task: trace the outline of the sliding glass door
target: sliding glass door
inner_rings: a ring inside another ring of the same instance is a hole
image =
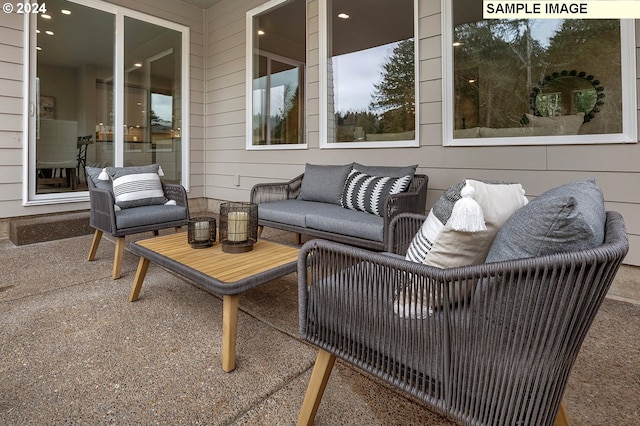
[[[188,118],[188,100],[185,95],[186,67],[188,55],[188,29],[156,18],[121,9],[107,3],[91,1],[92,7],[64,0],[49,0],[47,4],[47,13],[30,16],[30,99],[34,112],[30,114],[29,137],[30,142],[28,203],[45,203],[86,198],[87,182],[84,167],[129,166],[157,163],[162,167],[165,181],[183,182],[186,176],[184,160],[187,148],[183,142]]]

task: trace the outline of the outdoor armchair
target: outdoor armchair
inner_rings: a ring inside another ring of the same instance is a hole
[[[583,341],[628,249],[628,241],[621,214],[607,211],[604,243],[594,248],[530,258],[445,269],[437,268],[405,260],[403,255],[426,217],[404,213],[392,221],[387,249],[394,254],[379,253],[322,240],[310,240],[301,249],[298,268],[299,286],[299,326],[302,339],[320,348],[297,424],[312,424],[336,357],[351,364],[424,402],[433,410],[465,424],[534,425],[566,424],[567,419],[561,403],[567,381]],[[398,295],[408,291],[432,302],[428,310],[415,310],[416,316],[399,316]],[[450,294],[464,294],[469,287],[475,290],[469,295],[451,303]]]
[[[185,188],[178,184],[161,183],[164,196],[169,202],[165,204],[146,205],[128,208],[120,208],[116,206],[116,200],[111,181],[101,182],[96,185],[99,169],[87,167],[87,180],[90,197],[90,226],[96,229],[88,257],[89,262],[94,260],[103,232],[115,237],[115,250],[112,274],[113,279],[119,278],[121,274],[126,235],[151,231],[157,236],[159,230],[169,228],[178,228],[187,224],[189,219],[188,199]]]

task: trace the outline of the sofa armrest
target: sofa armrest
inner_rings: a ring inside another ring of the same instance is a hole
[[[90,189],[90,226],[104,232],[111,233],[115,232],[116,228],[114,205],[115,205],[115,198],[112,191],[105,189],[99,189],[94,187]]]
[[[420,174],[416,174],[413,179],[407,191],[401,193],[390,195],[385,201],[384,216],[384,227],[383,227],[385,247],[389,244],[388,238],[389,234],[389,226],[392,220],[398,215],[403,213],[424,214],[425,212],[428,182],[428,176]]]
[[[287,182],[263,183],[254,185],[251,191],[250,198],[251,203],[257,204],[297,198],[300,192],[301,185],[304,174],[302,174]]]
[[[188,212],[188,199],[187,194],[185,189],[182,185],[178,184],[164,183],[162,183],[165,196],[167,199],[176,201],[176,204],[180,206],[186,207]]]
[[[387,245],[384,251],[404,256],[415,235],[420,229],[427,217],[423,214],[409,213],[402,213],[395,216],[390,223],[388,232]]]

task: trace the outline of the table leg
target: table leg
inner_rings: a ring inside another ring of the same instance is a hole
[[[132,302],[138,299],[142,284],[146,275],[150,262],[149,260],[141,256],[140,258],[138,266],[130,294],[129,301]]]
[[[235,369],[235,359],[236,345],[237,329],[238,307],[239,295],[223,295],[223,325],[222,348],[222,367],[225,372],[229,372]]]

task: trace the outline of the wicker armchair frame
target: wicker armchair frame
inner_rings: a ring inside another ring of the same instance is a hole
[[[299,244],[301,234],[343,243],[353,246],[378,251],[384,250],[388,243],[388,231],[391,221],[398,215],[402,213],[409,213],[420,214],[425,212],[428,183],[428,176],[421,174],[415,174],[406,192],[388,196],[385,202],[383,220],[383,242],[366,239],[288,224],[261,219],[258,221],[260,234],[265,226],[297,233]],[[286,182],[256,184],[252,189],[250,199],[252,203],[258,204],[297,198],[300,194],[304,173]]]
[[[177,205],[186,207],[186,215],[183,219],[171,221],[154,223],[128,228],[118,228],[116,223],[115,198],[112,190],[97,188],[90,177],[87,181],[90,197],[90,225],[95,231],[88,257],[88,261],[94,261],[103,233],[107,233],[116,239],[112,278],[117,280],[121,275],[125,241],[125,235],[152,231],[157,236],[160,229],[179,228],[188,224],[189,218],[188,200],[186,190],[179,184],[162,183],[164,193],[166,198],[170,200],[175,200]]]
[[[519,424],[530,425],[568,424],[561,397],[583,341],[629,247],[623,219],[617,212],[607,212],[605,243],[593,249],[534,258],[447,269],[440,269],[406,261],[403,257],[378,253],[321,240],[308,241],[301,249],[298,265],[299,291],[299,325],[301,338],[320,349],[297,424],[309,424],[313,422],[336,356],[422,401],[432,409],[464,424],[483,425]],[[408,286],[434,300],[445,300],[424,319],[400,318],[393,310],[395,295]],[[401,255],[425,217],[417,215],[400,215],[391,225],[389,247]],[[462,292],[470,283],[474,293],[455,303],[447,302],[451,289]]]

